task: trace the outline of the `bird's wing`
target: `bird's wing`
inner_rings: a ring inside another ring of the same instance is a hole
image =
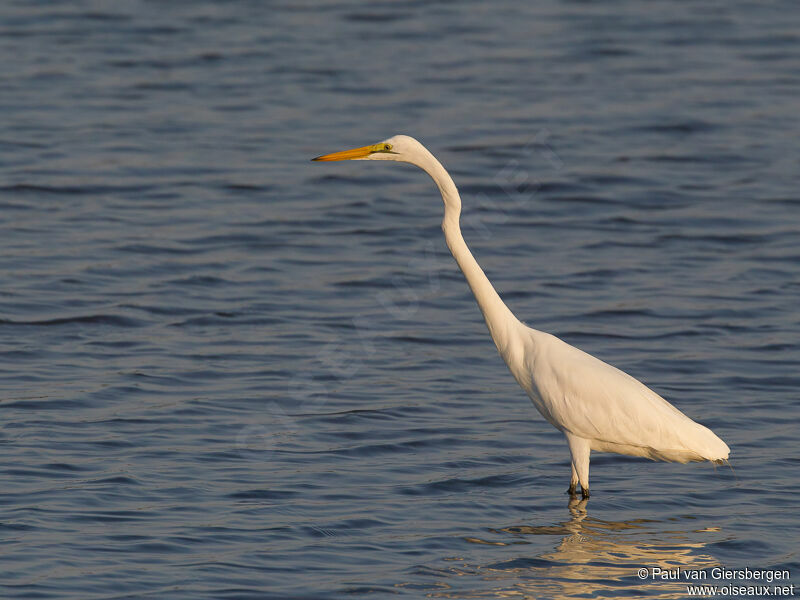
[[[609,444],[652,449],[652,457],[659,458],[658,453],[688,452],[697,454],[698,458],[688,460],[725,458],[728,454],[728,448],[713,432],[692,420],[636,379],[616,368],[566,343],[554,336],[548,336],[546,342],[536,353],[532,368],[534,384],[551,417],[566,431],[583,438]]]

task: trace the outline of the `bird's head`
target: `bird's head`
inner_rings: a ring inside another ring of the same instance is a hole
[[[461,207],[460,197],[454,183],[442,165],[420,142],[410,136],[402,135],[396,135],[381,142],[371,145],[324,155],[311,159],[315,161],[370,160],[385,160],[409,163],[422,169],[431,177],[440,189],[446,208],[454,209],[457,213]]]
[[[381,142],[371,145],[332,153],[316,157],[313,161],[369,160],[388,160],[417,163],[414,158],[422,152],[428,153],[419,142],[411,137],[403,135],[396,135]]]

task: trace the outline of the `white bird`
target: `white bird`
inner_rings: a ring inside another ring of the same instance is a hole
[[[447,245],[471,288],[498,350],[516,380],[545,419],[565,435],[571,455],[571,478],[568,493],[574,496],[579,482],[583,498],[589,497],[589,463],[591,450],[616,453],[682,463],[708,460],[719,464],[729,457],[729,447],[709,429],[695,422],[635,378],[547,333],[530,328],[518,320],[502,300],[471,253],[462,236],[460,226],[461,200],[454,182],[439,161],[419,142],[412,137],[397,135],[377,144],[320,156],[313,161],[366,160],[386,160],[410,163],[424,170],[438,186],[444,203],[443,231]]]

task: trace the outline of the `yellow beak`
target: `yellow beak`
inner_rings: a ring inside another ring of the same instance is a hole
[[[311,160],[315,161],[333,161],[350,160],[364,158],[368,156],[375,151],[375,145],[367,146],[333,153],[316,157]]]

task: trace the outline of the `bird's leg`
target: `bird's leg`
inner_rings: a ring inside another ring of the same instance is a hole
[[[589,440],[566,433],[566,436],[570,450],[572,465],[572,481],[570,488],[572,489],[576,481],[580,482],[583,499],[589,497],[589,471],[590,453],[591,449]]]
[[[571,479],[569,487],[566,493],[572,496],[576,496],[576,489],[578,482],[578,476],[575,467],[574,463],[571,463]]]

